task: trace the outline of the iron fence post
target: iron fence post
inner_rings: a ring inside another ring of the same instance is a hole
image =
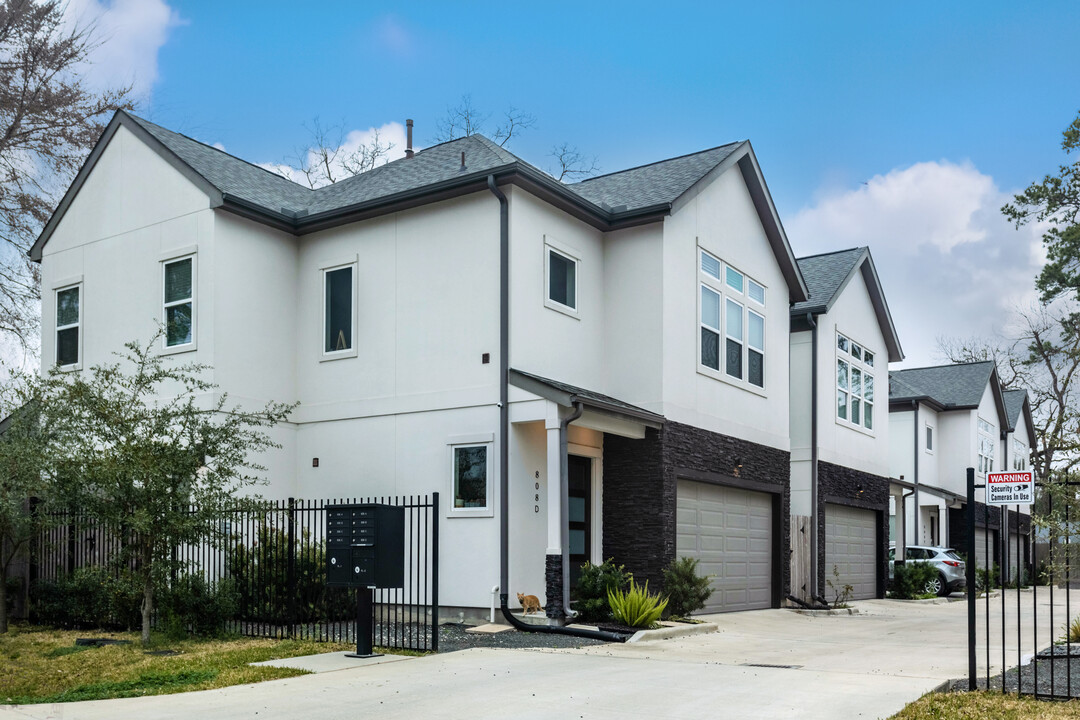
[[[974,468],[967,468],[967,502],[965,510],[967,523],[966,534],[966,542],[968,550],[966,569],[968,624],[968,667],[969,671],[968,686],[969,691],[975,691],[977,684],[976,678],[977,670],[976,647],[976,577],[975,566],[977,562],[977,557],[975,553],[975,473]]]
[[[296,615],[296,598],[298,590],[296,576],[296,547],[295,524],[295,499],[291,497],[288,500],[288,541],[287,545],[288,559],[288,618],[289,622],[288,635],[290,639],[294,638],[297,620]]]
[[[432,652],[438,652],[440,607],[439,602],[439,520],[440,516],[439,497],[439,492],[432,492],[432,540],[431,563],[431,609],[432,617],[431,626],[432,630],[431,641],[431,648]]]

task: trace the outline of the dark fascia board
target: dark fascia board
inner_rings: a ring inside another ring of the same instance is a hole
[[[913,409],[913,403],[921,403],[929,406],[938,412],[942,412],[956,410],[966,410],[975,409],[979,406],[967,406],[945,405],[930,396],[924,395],[920,396],[890,398],[889,403],[889,412],[896,412],[909,411]]]
[[[43,248],[57,227],[76,196],[90,175],[104,151],[118,130],[122,126],[132,133],[208,196],[211,208],[220,207],[223,203],[223,193],[198,173],[134,120],[124,110],[117,110],[85,161],[68,189],[28,253],[32,261],[41,262]]]
[[[1001,434],[1003,440],[1009,431],[1011,431],[1007,409],[1004,400],[1003,390],[1000,384],[995,364],[991,371],[989,381],[1001,424]]]
[[[516,387],[565,407],[571,407],[578,402],[591,409],[655,429],[660,429],[666,420],[662,416],[643,410],[634,411],[629,408],[609,404],[595,398],[582,397],[568,392],[511,369],[509,373],[509,382]]]

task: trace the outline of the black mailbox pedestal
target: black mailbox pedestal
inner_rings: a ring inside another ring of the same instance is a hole
[[[356,653],[347,653],[348,657],[368,658],[376,656],[373,652],[373,590],[377,588],[401,588],[404,583],[404,508],[380,504],[352,504],[327,506],[327,586],[352,587],[357,589]]]

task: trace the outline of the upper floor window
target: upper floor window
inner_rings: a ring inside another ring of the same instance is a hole
[[[81,285],[59,289],[55,291],[56,309],[56,340],[55,363],[61,367],[71,367],[79,364],[80,358],[81,296]]]
[[[740,381],[759,388],[764,388],[765,336],[765,287],[735,268],[724,263],[704,250],[700,250],[699,280],[700,292],[699,320],[700,332],[699,364],[724,379]]]
[[[165,323],[165,347],[171,348],[193,344],[194,333],[194,256],[163,262],[163,315]]]
[[[1028,466],[1029,450],[1019,439],[1013,438],[1013,470],[1020,471],[1027,470]]]
[[[994,426],[979,416],[978,421],[978,470],[980,474],[985,474],[994,470],[994,451],[995,447]]]
[[[545,269],[546,285],[545,306],[573,316],[577,316],[578,306],[577,279],[580,260],[573,251],[549,237],[545,237]]]
[[[926,425],[925,430],[925,446],[927,451],[932,453],[933,449],[933,427],[929,425]]]
[[[328,356],[343,355],[354,355],[355,267],[355,263],[342,266],[323,269],[324,311],[323,353]]]
[[[874,354],[845,336],[837,334],[837,419],[868,430],[873,430],[875,395]]]

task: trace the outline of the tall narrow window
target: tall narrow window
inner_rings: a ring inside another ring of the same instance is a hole
[[[752,311],[748,311],[748,351],[747,355],[748,361],[748,379],[751,384],[762,388],[764,384],[764,317]]]
[[[837,335],[837,419],[872,431],[874,420],[875,390],[875,379],[873,367],[873,354],[842,335]]]
[[[714,370],[719,370],[720,346],[720,295],[702,284],[701,289],[701,364]]]
[[[978,465],[980,474],[983,474],[994,471],[995,427],[981,417],[977,419],[978,433]]]
[[[925,436],[926,434],[925,442],[927,451],[933,451],[933,427],[927,425],[925,429]]]
[[[729,299],[726,302],[726,358],[725,371],[729,376],[740,379],[743,377],[743,306]]]
[[[56,364],[62,367],[75,365],[79,363],[80,330],[81,318],[80,287],[76,286],[56,291]]]
[[[353,350],[353,283],[354,269],[352,265],[324,271],[324,353],[329,354]]]
[[[549,247],[547,252],[548,256],[548,299],[565,307],[576,310],[576,270],[577,264],[575,260]]]
[[[192,344],[193,337],[193,257],[186,258],[164,263],[164,319],[166,326],[165,347],[174,347]]]

